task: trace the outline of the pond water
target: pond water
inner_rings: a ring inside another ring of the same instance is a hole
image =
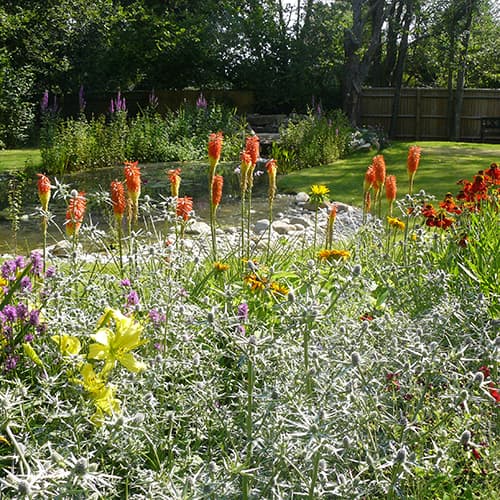
[[[8,192],[9,188],[8,178],[4,175],[0,180],[0,254],[14,252],[17,245],[17,252],[25,253],[34,248],[39,248],[42,243],[42,236],[40,218],[36,212],[40,205],[37,192],[36,178],[28,180],[21,192],[22,205],[20,211],[19,227],[15,241],[9,214]],[[207,222],[209,217],[209,204],[207,192],[207,178],[208,164],[164,163],[162,164],[140,164],[142,181],[141,200],[147,195],[153,200],[160,201],[162,197],[168,197],[170,193],[170,185],[166,173],[170,168],[182,168],[180,196],[193,196],[195,213],[197,217]],[[93,224],[97,224],[100,229],[106,230],[109,226],[111,207],[104,207],[96,202],[95,192],[108,192],[111,180],[123,180],[123,166],[118,166],[103,169],[67,174],[57,180],[62,183],[68,185],[70,189],[87,192],[88,200],[85,222],[89,222],[89,213]],[[240,215],[239,180],[234,172],[235,164],[223,164],[218,167],[218,173],[224,175],[224,197],[216,215],[220,226],[239,225]],[[63,234],[66,206],[64,200],[55,198],[51,200],[49,209],[54,218],[55,224],[49,225],[48,245],[64,238]],[[268,216],[267,187],[267,175],[262,175],[255,180],[252,205],[254,221]],[[288,198],[284,197],[275,200],[275,213],[285,209],[289,202]]]

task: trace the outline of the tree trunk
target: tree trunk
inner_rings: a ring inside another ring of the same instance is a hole
[[[344,111],[350,120],[353,126],[357,126],[360,118],[360,102],[362,86],[366,80],[376,51],[379,45],[380,33],[385,16],[384,9],[384,0],[351,0],[353,19],[352,28],[344,31],[344,50],[345,58],[343,80],[343,105]],[[365,4],[369,4],[371,21],[370,30],[370,38],[362,59],[359,55],[359,50],[362,46],[363,34],[367,22],[363,15],[362,9]]]
[[[470,32],[475,4],[475,0],[468,0],[466,7],[466,23],[464,29],[464,36],[460,53],[460,57],[457,78],[456,89],[454,99],[452,129],[451,139],[455,141],[460,140],[460,132],[462,108],[465,82],[465,76],[467,64],[467,57],[470,38]]]
[[[396,66],[391,83],[395,87],[395,91],[392,106],[392,112],[390,125],[389,136],[392,137],[395,135],[397,128],[397,123],[400,106],[400,99],[403,77],[404,69],[406,61],[408,48],[408,39],[411,22],[413,18],[414,6],[413,0],[406,0],[406,9],[404,19],[403,31],[401,41],[399,48]]]

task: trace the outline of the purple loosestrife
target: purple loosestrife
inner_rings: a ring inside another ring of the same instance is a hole
[[[154,90],[153,88],[149,95],[149,106],[154,109],[158,107],[159,101],[158,97],[155,94]]]
[[[48,110],[49,104],[49,94],[48,90],[45,90],[42,96],[41,102],[40,103],[40,107],[42,112],[46,112]]]
[[[196,105],[198,109],[206,109],[208,105],[207,101],[203,95],[203,93],[200,93],[199,97],[197,98]]]
[[[79,95],[78,93],[79,101],[79,107],[80,113],[83,113],[86,107],[86,101],[84,95],[84,88],[82,84],[79,89]]]

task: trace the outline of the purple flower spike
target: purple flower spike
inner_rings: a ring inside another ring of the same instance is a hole
[[[110,103],[109,110],[110,114],[114,114],[115,113],[114,100],[112,99],[111,98]]]
[[[1,267],[1,276],[6,279],[11,280],[15,278],[16,268],[17,268],[16,263],[14,260],[8,260],[3,263]]]
[[[26,319],[28,316],[28,308],[25,304],[21,303],[18,303],[16,307],[16,314],[18,319],[22,321]]]
[[[208,104],[207,105],[207,101],[201,92],[196,102],[196,104],[197,108],[202,109],[206,109]]]
[[[43,259],[42,255],[38,252],[37,251],[33,251],[30,255],[30,259],[32,264],[32,267],[31,271],[33,274],[37,276],[41,276],[43,269]]]
[[[123,287],[129,287],[131,286],[131,282],[130,279],[126,278],[120,281],[120,285]]]
[[[7,371],[9,371],[15,369],[16,366],[19,358],[20,357],[16,356],[9,355],[6,360],[5,363],[5,367]]]
[[[86,101],[84,95],[84,89],[83,85],[81,85],[79,91],[79,106],[80,112],[83,112],[85,109],[86,105]]]
[[[7,321],[14,322],[17,318],[17,311],[15,306],[9,304],[5,306],[4,305],[3,311],[2,311]]]
[[[23,269],[25,266],[26,265],[25,260],[23,256],[17,256],[15,259],[15,263],[17,268],[19,269]]]
[[[54,276],[56,272],[56,268],[53,266],[51,266],[47,268],[45,275],[46,278],[50,278]]]
[[[127,306],[132,307],[132,306],[136,306],[139,302],[139,297],[136,291],[135,290],[131,290],[129,294],[127,296]]]
[[[21,279],[20,284],[21,291],[25,292],[29,292],[32,291],[32,283],[30,278],[28,277],[30,276],[25,276]]]
[[[36,309],[34,309],[30,311],[29,317],[29,321],[30,325],[37,327],[38,326],[40,322],[39,318],[40,314],[40,311]]]
[[[46,112],[48,110],[49,102],[49,94],[48,90],[45,90],[42,96],[40,107],[42,111],[42,112]]]
[[[241,303],[238,307],[238,319],[243,322],[247,320],[248,318],[248,310],[249,312],[248,304],[244,303]]]

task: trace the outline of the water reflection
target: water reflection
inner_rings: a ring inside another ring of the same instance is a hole
[[[182,182],[179,196],[193,196],[195,215],[208,223],[209,205],[207,191],[207,165],[200,163],[168,163],[166,164],[140,164],[142,177],[141,200],[146,196],[158,201],[170,195],[170,188],[166,171],[172,168],[182,168]],[[26,253],[42,244],[41,222],[36,212],[40,205],[38,200],[35,177],[27,182],[22,192],[21,216],[15,242],[11,222],[8,218],[8,183],[5,177],[0,180],[0,253],[14,252],[16,245],[18,253]],[[63,184],[88,194],[86,222],[91,218],[93,224],[104,230],[108,230],[112,212],[111,207],[103,205],[95,194],[99,192],[108,192],[112,180],[123,180],[123,167],[118,166],[97,170],[67,174],[58,180]],[[223,201],[218,210],[218,220],[222,227],[240,224],[239,180],[234,171],[236,164],[227,163],[219,165],[218,170],[225,178]],[[64,225],[66,206],[63,199],[51,199],[50,208],[54,223],[49,225],[48,244],[61,240],[64,236]],[[252,206],[255,220],[268,216],[267,193],[267,174],[256,179]],[[277,198],[275,202],[275,212],[283,210],[288,203],[287,198]]]

